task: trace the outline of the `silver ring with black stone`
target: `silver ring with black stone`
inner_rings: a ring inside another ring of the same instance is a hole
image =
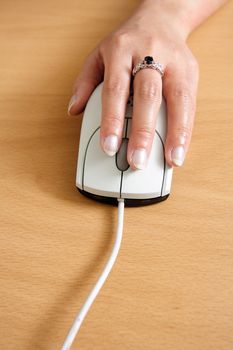
[[[160,73],[161,77],[164,75],[164,72],[162,64],[158,62],[155,62],[152,56],[146,56],[143,60],[136,65],[134,67],[132,71],[132,75],[134,76],[142,69],[153,69]]]

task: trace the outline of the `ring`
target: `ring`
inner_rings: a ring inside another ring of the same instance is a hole
[[[161,63],[157,62],[155,62],[152,56],[146,56],[143,60],[136,65],[134,67],[132,71],[132,75],[135,76],[137,72],[138,72],[142,69],[149,68],[149,69],[153,69],[159,72],[162,77],[164,75],[164,71]]]

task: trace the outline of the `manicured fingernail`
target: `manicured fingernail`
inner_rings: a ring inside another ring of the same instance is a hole
[[[110,135],[106,137],[103,144],[103,148],[106,153],[110,156],[114,156],[118,149],[118,137],[115,135]]]
[[[133,153],[132,158],[132,162],[134,166],[138,169],[144,169],[146,165],[147,155],[147,153],[145,149],[136,149]]]
[[[185,144],[187,140],[186,137],[181,135],[178,140],[179,140],[179,144],[182,145],[184,145]]]
[[[180,145],[181,146],[178,146],[174,148],[173,149],[171,153],[171,155],[172,161],[175,165],[180,166],[183,164],[185,155],[184,148],[184,147]]]
[[[68,115],[71,116],[70,111],[74,104],[76,103],[77,97],[76,95],[73,95],[70,100],[68,106]]]

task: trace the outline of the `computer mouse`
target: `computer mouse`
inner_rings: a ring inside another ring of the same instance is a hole
[[[76,185],[79,191],[84,195],[95,200],[118,205],[117,198],[123,198],[126,206],[141,206],[159,202],[168,198],[171,189],[172,175],[173,169],[166,163],[164,149],[164,145],[166,134],[167,117],[166,114],[166,102],[163,100],[157,116],[156,128],[151,152],[148,161],[147,167],[142,170],[132,170],[127,161],[127,147],[131,128],[133,103],[133,94],[130,95],[127,105],[125,116],[122,142],[117,154],[111,157],[102,150],[100,143],[100,133],[102,102],[102,92],[103,82],[94,89],[94,91],[88,101],[84,112],[80,137],[77,168]]]

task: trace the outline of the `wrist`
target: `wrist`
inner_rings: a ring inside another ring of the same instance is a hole
[[[171,23],[175,25],[182,36],[186,39],[193,30],[198,26],[207,18],[215,12],[216,10],[227,2],[227,0],[176,0],[178,1],[170,0],[142,0],[141,5],[142,8],[146,8],[154,14],[158,19],[161,14],[172,22]],[[168,24],[170,25],[170,21]]]
[[[153,17],[153,21],[160,26],[165,26],[170,27],[171,30],[176,32],[180,37],[181,39],[186,40],[190,33],[192,32],[193,28],[191,24],[189,13],[189,9],[187,4],[190,1],[184,0],[175,1],[167,0],[160,1],[150,0],[143,0],[141,4],[141,8],[148,12]]]

